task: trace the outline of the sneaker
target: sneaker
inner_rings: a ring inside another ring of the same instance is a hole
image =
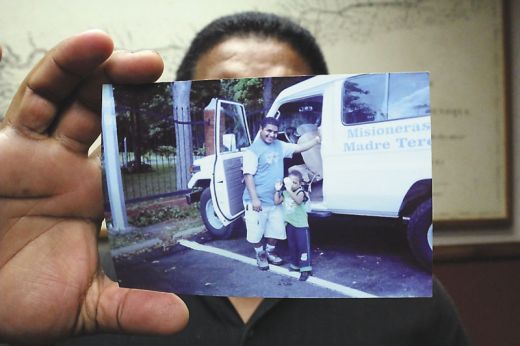
[[[268,270],[269,268],[268,260],[266,255],[266,251],[262,251],[258,253],[257,252],[256,257],[257,265],[260,270]]]
[[[282,264],[283,260],[273,251],[266,251],[267,255],[267,259],[269,263],[271,263],[275,265],[279,265]]]
[[[300,272],[300,268],[295,266],[292,264],[290,264],[289,269],[290,272]]]
[[[312,275],[312,272],[308,271],[304,271],[303,273],[302,271],[299,279],[299,281],[305,281],[309,278],[308,277]]]

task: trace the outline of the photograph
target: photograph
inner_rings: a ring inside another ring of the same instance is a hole
[[[430,77],[428,72],[390,72],[385,73],[276,77],[164,82],[144,85],[104,85],[102,111],[102,156],[105,215],[112,258],[120,286],[196,295],[259,297],[317,298],[407,298],[432,296],[432,257],[433,251]]]

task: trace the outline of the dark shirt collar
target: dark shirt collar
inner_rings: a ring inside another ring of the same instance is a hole
[[[222,297],[202,296],[201,298],[212,313],[218,316],[222,319],[228,321],[234,325],[244,325],[251,326],[253,325],[273,309],[281,300],[281,298],[264,298],[247,323],[248,324],[244,324],[240,316],[227,297]]]

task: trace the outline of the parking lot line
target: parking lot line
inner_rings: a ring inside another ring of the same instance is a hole
[[[179,244],[192,249],[195,250],[206,252],[222,256],[251,265],[255,267],[257,266],[255,259],[232,252],[211,246],[201,244],[193,241],[185,240],[179,240]],[[342,285],[326,280],[318,278],[314,276],[310,276],[307,280],[307,282],[312,284],[338,292],[346,296],[356,298],[377,298],[377,296],[346,286]],[[299,273],[290,271],[283,267],[272,265],[270,265],[270,271],[282,275],[288,276],[297,279],[299,278]]]

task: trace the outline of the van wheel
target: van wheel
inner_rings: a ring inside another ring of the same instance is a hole
[[[200,199],[200,211],[204,225],[209,232],[211,234],[215,237],[221,239],[227,239],[231,236],[232,232],[232,225],[224,226],[223,224],[215,213],[214,208],[213,202],[211,198],[211,193],[210,188],[203,189]]]
[[[413,255],[424,269],[431,270],[432,266],[433,244],[432,206],[432,199],[430,198],[420,204],[412,214],[407,227],[407,235],[409,246]]]

